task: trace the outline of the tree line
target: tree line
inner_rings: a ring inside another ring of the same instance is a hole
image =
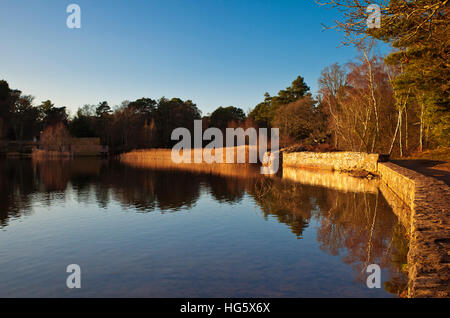
[[[216,127],[225,132],[225,128],[280,128],[280,143],[281,147],[298,146],[311,150],[343,150],[386,153],[402,156],[421,149],[448,145],[448,140],[439,135],[434,135],[432,117],[427,117],[422,104],[410,97],[399,94],[396,90],[395,81],[400,75],[399,69],[386,63],[384,58],[374,54],[373,42],[365,42],[360,46],[358,58],[344,65],[334,64],[324,68],[318,81],[319,93],[314,97],[303,77],[299,76],[285,89],[272,96],[266,92],[263,100],[247,113],[235,106],[219,107],[210,114],[202,116],[201,112],[191,100],[161,98],[157,100],[149,98],[141,98],[134,101],[123,101],[120,105],[112,107],[105,101],[92,105],[85,105],[79,108],[74,116],[69,116],[65,107],[56,107],[49,99],[37,106],[33,105],[33,97],[9,88],[7,81],[0,81],[0,132],[2,137],[11,140],[28,140],[40,136],[48,136],[51,145],[58,139],[53,136],[100,137],[103,144],[108,145],[113,153],[142,148],[171,148],[177,141],[170,140],[174,128],[185,127],[193,132],[194,120],[202,120],[203,128]]]
[[[192,100],[183,100],[179,98],[167,98],[163,97],[157,100],[149,98],[141,98],[134,101],[124,101],[119,105],[111,107],[107,101],[102,101],[95,105],[85,105],[79,108],[74,116],[69,116],[66,107],[57,107],[49,99],[38,105],[34,105],[34,97],[30,95],[25,95],[19,90],[10,88],[6,80],[0,80],[0,139],[20,141],[27,141],[43,137],[51,143],[59,139],[51,137],[56,135],[62,138],[70,136],[82,138],[93,137],[100,137],[102,144],[108,145],[113,152],[119,152],[139,148],[166,148],[171,147],[177,142],[170,139],[173,129],[184,126],[193,132],[194,120],[203,120],[203,128],[216,127],[224,130],[234,123],[240,123],[246,121],[246,116],[243,110],[234,106],[220,107],[210,114],[202,117],[201,112]]]
[[[412,148],[417,148],[420,152],[425,148],[432,148],[440,146],[449,146],[450,140],[450,92],[449,49],[450,37],[449,0],[429,0],[413,1],[397,0],[381,1],[377,3],[380,7],[381,13],[381,23],[379,28],[367,28],[366,23],[369,13],[365,9],[374,1],[368,0],[360,0],[356,1],[348,0],[316,0],[319,4],[337,9],[342,15],[331,28],[336,28],[344,33],[345,37],[343,41],[343,45],[354,45],[363,50],[367,49],[367,39],[384,41],[392,47],[392,52],[383,59],[388,69],[388,80],[393,92],[394,111],[390,124],[395,127],[393,139],[398,145],[400,154],[407,152]],[[378,117],[376,130],[377,139],[382,129]],[[372,104],[375,111],[378,101],[372,96]],[[394,145],[390,143],[389,150],[393,150]],[[412,133],[419,136],[410,135]]]
[[[314,103],[300,77],[291,86],[272,97],[267,92],[263,102],[257,105],[250,114],[259,124],[279,127],[287,144],[300,140],[304,143],[326,143],[335,149],[358,151],[390,153],[401,157],[415,151],[450,146],[450,82],[449,59],[450,25],[448,0],[431,0],[415,1],[393,0],[379,2],[382,16],[380,28],[367,28],[366,22],[370,13],[367,8],[373,1],[369,0],[355,1],[343,0],[330,1],[324,0],[317,3],[338,9],[342,16],[332,28],[336,28],[345,34],[343,45],[355,45],[359,52],[359,58],[344,65],[334,64],[324,69],[319,80],[319,91]],[[383,41],[391,46],[392,52],[383,57],[373,54],[375,40]]]

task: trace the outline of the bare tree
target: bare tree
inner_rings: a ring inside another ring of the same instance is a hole
[[[42,147],[46,150],[59,151],[67,151],[66,146],[68,146],[70,136],[68,131],[65,125],[61,122],[54,125],[48,126],[41,134],[40,139],[40,143]]]
[[[389,81],[388,70],[381,58],[373,55],[371,46],[361,47],[359,60],[348,64],[346,70],[335,64],[330,68],[324,70],[319,81],[321,102],[329,113],[329,126],[334,135],[335,147],[346,150],[373,152],[385,152],[389,149],[389,145],[390,135],[393,130],[392,118],[395,111],[395,100],[393,90]]]
[[[337,9],[342,15],[342,19],[334,21],[335,25],[325,27],[329,29],[336,29],[344,32],[345,36],[344,44],[353,44],[360,43],[368,37],[372,35],[378,36],[376,29],[367,29],[367,20],[371,12],[366,9],[371,5],[376,4],[380,7],[381,19],[381,27],[385,32],[396,31],[389,35],[397,41],[406,41],[421,33],[427,33],[431,36],[433,36],[434,25],[439,25],[443,23],[447,23],[445,16],[438,14],[447,9],[448,0],[432,0],[418,1],[396,0],[381,0],[377,1],[369,0],[315,0],[320,6],[328,6]],[[399,21],[406,21],[400,27]]]

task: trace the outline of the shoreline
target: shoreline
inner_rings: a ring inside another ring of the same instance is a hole
[[[309,152],[283,153],[283,168],[291,169],[300,171],[304,168],[312,168],[318,170],[345,172],[364,170],[379,176],[379,189],[388,201],[399,220],[407,229],[410,235],[408,258],[408,298],[425,297],[450,297],[450,187],[444,182],[435,178],[429,177],[391,162],[387,162],[386,157],[381,155],[350,152],[316,153]]]

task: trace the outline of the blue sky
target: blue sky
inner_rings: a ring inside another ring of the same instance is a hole
[[[345,63],[356,56],[355,48],[339,46],[343,35],[333,30],[324,30],[320,23],[331,24],[338,12],[318,6],[313,0],[286,1],[282,0],[162,0],[149,1],[55,0],[28,1],[18,0],[1,0],[0,7],[0,79],[6,79],[10,85],[36,97],[35,104],[49,98],[58,106],[67,106],[73,115],[78,107],[106,100],[112,105],[142,97],[158,98],[162,96],[193,100],[205,115],[219,106],[232,105],[247,110],[261,101],[266,90],[272,95],[288,86],[298,75],[302,75],[314,93],[317,89],[317,80],[323,68],[335,62]],[[66,6],[76,2],[81,8],[81,29],[67,29]]]

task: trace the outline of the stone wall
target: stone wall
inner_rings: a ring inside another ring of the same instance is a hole
[[[390,189],[394,191],[409,207],[413,206],[415,195],[415,182],[411,174],[407,171],[414,172],[389,162],[384,163],[378,163],[378,171],[377,173]]]
[[[379,163],[378,167],[381,179],[395,194],[410,206],[410,215],[399,214],[399,219],[409,217],[408,228],[410,235],[410,249],[408,255],[408,268],[409,276],[408,297],[450,297],[450,188],[442,181],[424,176],[418,173],[389,162],[387,163]]]
[[[379,154],[370,154],[359,152],[329,152],[325,153],[311,152],[293,152],[291,153],[283,152],[283,166],[298,168],[306,167],[306,168],[329,169],[327,170],[346,171],[363,170],[374,173],[377,173],[377,166],[380,156]]]
[[[408,291],[408,297],[450,297],[450,187],[443,182],[439,180],[425,176],[390,162],[385,162],[385,157],[381,155],[351,152],[340,152],[324,153],[302,152],[287,153],[283,151],[283,170],[287,170],[286,176],[297,181],[315,184],[322,183],[344,188],[352,184],[348,182],[341,182],[333,176],[324,177],[319,174],[316,179],[310,172],[294,169],[298,172],[291,172],[292,168],[313,168],[343,171],[365,170],[380,176],[379,189],[391,205],[400,222],[406,227],[410,236],[410,244],[408,256],[408,274],[409,278]]]
[[[392,189],[388,187],[386,183],[380,180],[379,180],[378,184],[379,190],[382,194],[391,207],[394,213],[398,218],[399,221],[404,227],[407,231],[408,235],[410,235],[411,228],[410,224],[411,216],[411,210],[410,205],[406,204]]]

